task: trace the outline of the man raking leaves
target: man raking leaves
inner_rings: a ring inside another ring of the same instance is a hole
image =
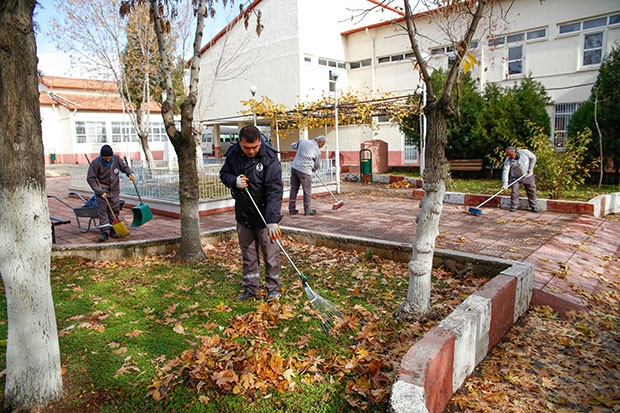
[[[280,298],[280,249],[300,276],[306,294],[312,305],[319,312],[324,328],[332,329],[335,319],[341,315],[334,305],[313,291],[307,283],[307,278],[298,269],[279,241],[282,235],[279,225],[281,218],[282,197],[283,193],[281,165],[277,157],[276,151],[263,140],[258,129],[253,126],[246,126],[239,131],[239,142],[232,146],[227,154],[225,162],[220,172],[220,179],[230,189],[235,202],[235,218],[237,222],[237,231],[243,259],[242,284],[245,290],[237,297],[237,301],[245,301],[257,296],[259,292],[259,250],[262,251],[265,263],[265,282],[267,290],[267,301]]]
[[[268,301],[279,298],[281,286],[280,275],[280,255],[278,247],[273,241],[278,239],[281,235],[279,224],[282,218],[281,212],[283,192],[281,165],[277,157],[277,152],[263,140],[257,127],[251,125],[242,128],[239,133],[239,141],[230,147],[220,173],[220,180],[231,190],[231,194],[235,201],[235,213],[236,227],[243,260],[242,279],[243,292],[237,297],[237,301],[246,301],[259,295],[260,262],[259,255],[262,251],[265,267],[265,281]],[[245,192],[252,192],[260,210],[255,208]]]

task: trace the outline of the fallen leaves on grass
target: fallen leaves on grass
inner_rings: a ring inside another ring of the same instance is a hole
[[[396,375],[399,360],[412,344],[438,321],[429,320],[408,324],[397,324],[392,317],[393,311],[405,296],[408,277],[407,263],[400,263],[367,254],[315,247],[285,239],[285,247],[301,268],[312,268],[312,283],[315,291],[328,291],[331,297],[341,297],[342,301],[334,300],[337,306],[343,308],[343,316],[329,334],[333,349],[325,345],[325,333],[316,323],[318,313],[306,299],[302,283],[297,279],[291,280],[283,301],[257,303],[254,310],[233,317],[227,326],[216,333],[199,337],[199,345],[189,348],[173,359],[159,358],[156,376],[149,387],[149,396],[161,401],[177,383],[188,383],[206,402],[227,393],[239,395],[251,400],[268,395],[272,392],[296,392],[301,384],[326,383],[339,383],[344,392],[340,394],[354,410],[366,410],[369,406],[386,402]],[[437,290],[432,305],[439,314],[446,315],[472,292],[480,288],[488,280],[468,274],[462,277],[455,277],[442,269],[435,269],[433,275]],[[294,319],[302,320],[307,329],[304,334],[287,336],[288,329]],[[221,303],[212,309],[214,313],[234,311],[231,307]],[[217,251],[235,250],[229,244],[218,246]],[[350,304],[355,296],[364,304]],[[291,337],[292,343],[283,342],[284,337]]]

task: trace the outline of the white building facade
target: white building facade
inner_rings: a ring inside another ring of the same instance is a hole
[[[42,134],[46,163],[79,164],[87,163],[85,154],[91,159],[98,156],[102,145],[108,144],[120,155],[132,160],[145,160],[140,143],[129,116],[123,109],[123,105],[115,82],[106,81],[43,76],[39,83],[39,97],[42,126]],[[149,117],[149,146],[155,159],[165,159],[167,153],[173,152],[166,133],[159,107],[155,103]]]
[[[262,33],[257,37],[253,18],[246,31],[242,19],[234,21],[203,48],[199,86],[200,96],[195,118],[206,124],[252,123],[252,116],[240,116],[241,112],[249,108],[241,103],[252,98],[250,88],[255,85],[257,100],[263,95],[291,110],[299,102],[318,100],[323,95],[333,94],[335,86],[340,93],[352,90],[378,97],[388,92],[396,96],[414,94],[421,83],[404,29],[404,12],[369,0],[256,0],[250,6],[261,13]],[[488,82],[510,87],[527,75],[543,84],[554,102],[549,108],[556,143],[561,147],[570,115],[588,98],[603,58],[620,40],[620,2],[616,0],[597,0],[586,2],[579,0],[517,0],[509,7],[509,1],[502,2],[503,9],[509,11],[505,19],[489,18],[480,25],[470,51],[479,61],[472,73],[482,91]],[[379,128],[347,126],[339,128],[339,147],[342,164],[358,164],[362,142],[377,139],[387,142],[389,166],[418,165],[417,154],[411,157],[405,137],[396,126],[377,120]],[[422,53],[431,68],[446,67],[453,54],[454,29],[451,36],[442,31],[445,21],[418,14],[416,20]],[[335,149],[335,130],[331,128],[290,132],[277,143],[284,153],[296,139],[324,134],[328,137],[327,152]],[[269,124],[268,120],[258,119],[258,123]],[[372,10],[362,18],[363,10]]]

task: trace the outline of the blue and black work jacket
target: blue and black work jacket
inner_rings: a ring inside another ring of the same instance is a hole
[[[220,171],[220,180],[230,189],[235,202],[235,217],[237,222],[247,227],[254,229],[266,227],[251,200],[246,192],[236,187],[236,177],[243,174],[249,179],[248,184],[249,191],[264,217],[267,223],[279,223],[282,218],[281,212],[283,192],[281,165],[276,152],[266,141],[262,140],[260,149],[254,157],[248,158],[237,143],[230,147],[223,166]]]

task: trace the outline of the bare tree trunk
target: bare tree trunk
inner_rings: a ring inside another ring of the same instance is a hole
[[[51,232],[45,185],[44,159],[39,101],[36,52],[32,17],[36,0],[9,0],[0,3],[0,109],[0,211],[0,270],[6,293],[8,325],[4,406],[7,410],[25,410],[41,408],[62,397],[62,382],[57,328],[50,281]]]
[[[196,262],[206,259],[200,236],[200,226],[198,206],[199,195],[198,176],[196,161],[196,145],[193,130],[193,114],[197,101],[197,86],[199,77],[200,51],[206,6],[205,0],[200,0],[197,10],[197,25],[194,43],[194,53],[191,64],[189,93],[181,105],[181,131],[177,130],[174,120],[175,97],[173,87],[168,55],[165,46],[165,40],[157,0],[150,0],[156,35],[157,35],[166,91],[166,99],[162,105],[162,115],[168,136],[177,153],[179,165],[179,194],[181,218],[181,242],[176,254],[175,259],[187,262]]]
[[[425,148],[426,165],[423,175],[425,193],[412,248],[412,258],[409,263],[410,279],[406,301],[400,305],[394,315],[399,321],[414,321],[431,312],[430,302],[431,279],[435,240],[439,233],[439,225],[445,192],[446,164],[445,154],[447,125],[447,118],[456,114],[451,93],[454,84],[457,80],[463,59],[466,55],[477,27],[483,17],[488,2],[493,0],[479,0],[475,2],[465,2],[456,4],[464,7],[460,10],[466,30],[461,41],[455,43],[455,59],[450,65],[441,98],[436,99],[433,89],[429,69],[421,53],[417,38],[418,34],[408,0],[403,0],[405,11],[407,32],[412,49],[416,59],[421,77],[426,84],[427,102],[424,112],[427,117],[427,140]],[[459,13],[459,7],[455,7],[451,12]]]
[[[600,191],[602,184],[603,177],[604,175],[604,164],[603,143],[602,136],[599,124],[597,115],[598,101],[598,94],[596,90],[595,91],[594,114],[594,120],[597,130],[599,141],[600,170],[598,188]]]
[[[154,161],[154,159],[152,153],[150,149],[148,138],[148,133],[146,134],[142,133],[138,133],[138,136],[140,140],[144,156],[145,156],[146,162],[148,168],[152,168],[155,166]]]
[[[412,248],[412,258],[408,265],[410,273],[410,277],[407,298],[396,311],[395,316],[399,321],[414,321],[431,312],[430,304],[431,280],[435,242],[436,238],[439,234],[439,225],[445,192],[445,154],[447,120],[443,111],[437,103],[430,103],[425,108],[428,124],[427,142],[425,150],[426,167],[423,174],[424,178],[423,187],[425,191]]]

